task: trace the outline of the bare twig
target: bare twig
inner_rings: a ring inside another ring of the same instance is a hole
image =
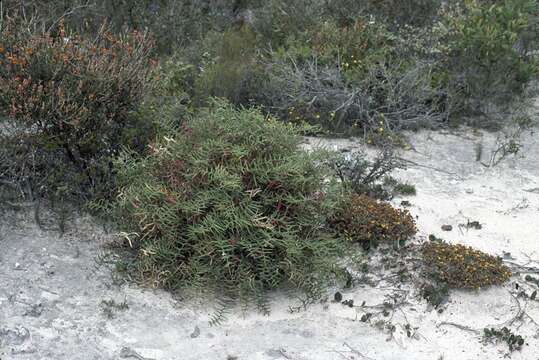
[[[356,349],[351,346],[346,342],[345,341],[343,345],[350,349],[350,353],[351,352],[354,354],[359,356],[364,359],[373,360],[373,359],[363,354]]]
[[[431,169],[439,172],[447,174],[453,176],[457,177],[460,179],[462,179],[462,177],[456,173],[447,171],[439,168],[433,167],[428,165],[420,164],[416,162],[400,157],[398,157],[398,159],[406,163],[411,164],[415,166]]]
[[[48,27],[47,32],[50,32],[54,26],[55,26],[62,21],[62,20],[71,15],[76,11],[85,8],[94,6],[89,4],[89,1],[87,1],[86,4],[77,6],[65,12],[56,20]]]
[[[480,331],[476,329],[466,326],[452,322],[445,322],[445,321],[436,325],[437,327],[444,326],[452,326],[462,330],[471,332],[476,334],[480,334]]]

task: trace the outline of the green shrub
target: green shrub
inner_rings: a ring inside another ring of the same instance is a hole
[[[297,149],[299,138],[291,127],[270,118],[265,118],[258,110],[236,110],[226,103],[217,102],[184,123],[178,133],[170,134],[152,146],[152,154],[140,160],[127,156],[118,165],[121,188],[116,206],[117,218],[127,230],[136,232],[138,236],[131,242],[138,252],[138,268],[144,279],[152,284],[169,288],[190,287],[216,289],[229,296],[246,301],[254,300],[263,308],[265,291],[286,285],[312,293],[316,292],[335,269],[334,257],[341,252],[341,247],[325,228],[325,214],[329,213],[333,203],[332,187],[325,180],[328,174],[314,154],[306,154]]]
[[[458,244],[448,244],[443,242],[433,241],[423,244],[422,252],[427,270],[433,278],[435,280],[448,285],[450,288],[471,289],[477,289],[492,285],[498,285],[507,281],[511,277],[511,272],[502,262],[500,258],[497,258],[470,247]]]
[[[483,343],[495,343],[504,342],[508,347],[509,352],[518,351],[522,350],[522,346],[525,344],[525,340],[522,336],[515,333],[505,326],[500,329],[492,328],[484,328],[483,333]]]
[[[356,70],[363,71],[371,64],[379,62],[390,61],[390,58],[396,55],[396,47],[399,37],[391,33],[383,22],[376,22],[365,16],[358,16],[349,26],[341,26],[331,21],[326,21],[315,27],[288,36],[285,43],[276,50],[275,57],[280,58],[292,57],[295,62],[301,63],[309,58],[316,57],[319,65],[333,65],[342,67],[346,71]]]
[[[327,1],[325,5],[327,15],[332,17],[337,20],[339,24],[348,24],[353,21],[356,16],[367,13],[375,16],[375,17],[386,21],[393,25],[401,25],[424,26],[429,24],[436,16],[441,4],[441,0],[365,0],[361,1],[351,0],[335,0],[331,1]]]
[[[2,26],[0,42],[0,116],[3,116],[2,125],[13,128],[11,134],[18,133],[19,139],[11,137],[11,144],[27,144],[22,147],[39,153],[37,159],[51,158],[55,164],[62,163],[65,170],[73,171],[79,185],[78,189],[93,188],[96,182],[107,182],[111,172],[110,160],[123,146],[143,148],[151,132],[151,125],[132,116],[151,84],[153,67],[150,58],[151,42],[146,35],[136,32],[124,37],[118,38],[103,30],[93,40],[81,38],[75,35],[68,36],[61,23],[57,31],[37,34],[29,33],[12,21]],[[60,169],[52,163],[43,162],[23,165],[44,170],[37,178],[51,180],[51,172],[56,172]],[[66,178],[71,176],[60,173],[52,177]],[[62,185],[75,185],[69,181]]]
[[[200,104],[204,104],[207,99],[213,97],[222,97],[237,105],[247,105],[259,102],[255,101],[260,83],[264,82],[264,72],[262,66],[257,57],[257,35],[246,25],[240,29],[233,29],[220,34],[211,33],[206,41],[215,49],[207,54],[201,64],[201,72],[194,85],[195,96]]]
[[[415,195],[417,194],[416,189],[414,185],[409,183],[405,182],[404,183],[400,182],[394,178],[390,177],[386,177],[384,180],[384,185],[385,185],[390,188],[390,192],[391,192],[396,195],[408,196]]]
[[[527,39],[530,32],[536,32],[536,19],[539,14],[539,7],[535,0],[510,0],[491,2],[464,1],[450,8],[442,18],[440,27],[436,30],[441,34],[440,44],[434,48],[442,54],[440,79],[448,88],[452,101],[452,111],[455,115],[470,114],[480,115],[487,114],[493,105],[504,106],[520,98],[530,81],[538,75],[539,69],[537,55],[532,54],[531,44]]]
[[[389,203],[378,201],[365,195],[361,195],[353,194],[340,205],[331,222],[334,228],[347,239],[353,242],[358,242],[366,248],[377,245],[383,242],[387,242],[399,245],[414,235],[417,231],[414,220],[407,210],[394,209]]]
[[[323,8],[324,0],[273,0],[262,2],[262,6],[255,8],[254,15],[254,26],[256,30],[266,41],[266,43],[275,48],[279,47],[286,43],[290,37],[310,29],[318,27],[323,21],[324,17]]]
[[[369,161],[364,153],[360,152],[352,155],[348,154],[344,155],[340,154],[333,156],[330,160],[330,166],[334,170],[335,174],[345,189],[354,193],[366,195],[370,197],[382,200],[389,200],[395,195],[406,195],[415,194],[415,186],[408,184],[404,184],[391,177],[390,173],[397,168],[404,169],[405,167],[403,162],[397,158],[393,150],[387,146],[374,160]]]

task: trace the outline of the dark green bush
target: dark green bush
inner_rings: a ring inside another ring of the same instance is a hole
[[[262,114],[256,110],[236,110],[226,103],[216,102],[211,107],[185,122],[176,134],[170,134],[151,146],[153,153],[142,159],[125,156],[118,165],[121,188],[116,206],[117,220],[124,224],[125,230],[136,232],[136,239],[132,239],[132,246],[137,249],[138,257],[137,265],[143,278],[155,285],[173,288],[194,286],[203,289],[217,289],[229,296],[248,301],[255,299],[259,305],[263,305],[265,291],[286,285],[312,293],[317,292],[336,268],[333,258],[341,252],[341,247],[325,228],[326,217],[333,205],[333,191],[325,179],[328,173],[314,154],[306,154],[297,149],[299,139],[292,128]]]
[[[525,343],[525,339],[520,335],[512,331],[508,328],[504,326],[500,329],[494,328],[484,328],[483,333],[483,343],[493,343],[504,342],[508,347],[509,352],[518,351],[522,350],[522,347]]]
[[[535,0],[509,0],[488,2],[464,1],[448,8],[444,14],[437,30],[440,44],[434,48],[442,55],[439,64],[441,68],[438,78],[447,87],[451,100],[451,110],[454,115],[489,115],[493,106],[502,107],[519,100],[532,79],[536,78],[539,73],[539,62],[536,54],[532,54],[536,45],[529,41],[530,34],[537,33],[537,18],[539,14],[539,6]]]

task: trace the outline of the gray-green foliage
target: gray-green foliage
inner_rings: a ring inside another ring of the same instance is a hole
[[[202,0],[198,1],[180,0],[124,0],[106,1],[102,0],[26,1],[4,0],[4,13],[18,15],[21,11],[41,26],[48,27],[62,16],[68,27],[83,33],[93,33],[105,20],[116,33],[129,29],[148,30],[155,37],[159,54],[174,54],[180,68],[189,70],[183,87],[195,106],[202,106],[212,96],[225,97],[236,105],[259,105],[267,112],[293,122],[315,124],[337,133],[374,133],[382,119],[385,134],[422,127],[434,128],[453,122],[467,122],[484,127],[511,122],[510,108],[525,97],[524,91],[538,74],[537,50],[539,46],[539,10],[536,0],[459,0],[451,1],[429,0]]]
[[[165,136],[152,147],[152,154],[143,159],[136,159],[127,155],[118,163],[120,191],[115,209],[117,217],[126,230],[136,232],[138,236],[131,242],[138,252],[137,266],[144,278],[167,288],[190,286],[202,289],[216,289],[228,297],[239,298],[247,303],[253,300],[264,310],[265,291],[283,286],[301,290],[313,295],[317,294],[321,287],[337,270],[334,259],[342,250],[337,240],[325,230],[326,216],[332,208],[334,193],[332,185],[325,180],[328,173],[315,153],[308,154],[297,150],[299,139],[292,127],[262,115],[258,110],[237,110],[225,103],[219,101],[185,122],[176,133]]]
[[[246,1],[238,0],[121,0],[51,0],[47,1],[37,0],[20,1],[16,0],[3,0],[1,9],[4,15],[24,18],[32,23],[34,27],[44,30],[54,26],[61,18],[68,27],[75,30],[79,33],[95,33],[105,22],[114,32],[120,32],[131,29],[151,32],[155,37],[158,51],[163,54],[169,54],[181,47],[187,46],[192,42],[198,40],[208,31],[212,29],[225,29],[232,23],[237,6]]]

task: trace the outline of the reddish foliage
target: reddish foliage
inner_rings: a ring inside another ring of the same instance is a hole
[[[0,35],[0,114],[46,138],[50,146],[66,150],[71,160],[82,165],[93,159],[118,150],[121,145],[120,135],[128,122],[130,115],[142,99],[149,86],[153,71],[150,55],[152,43],[145,34],[134,32],[123,37],[115,37],[103,29],[96,38],[91,40],[69,35],[61,23],[54,34],[50,32],[33,34],[20,30],[16,24],[8,22],[2,29]]]

